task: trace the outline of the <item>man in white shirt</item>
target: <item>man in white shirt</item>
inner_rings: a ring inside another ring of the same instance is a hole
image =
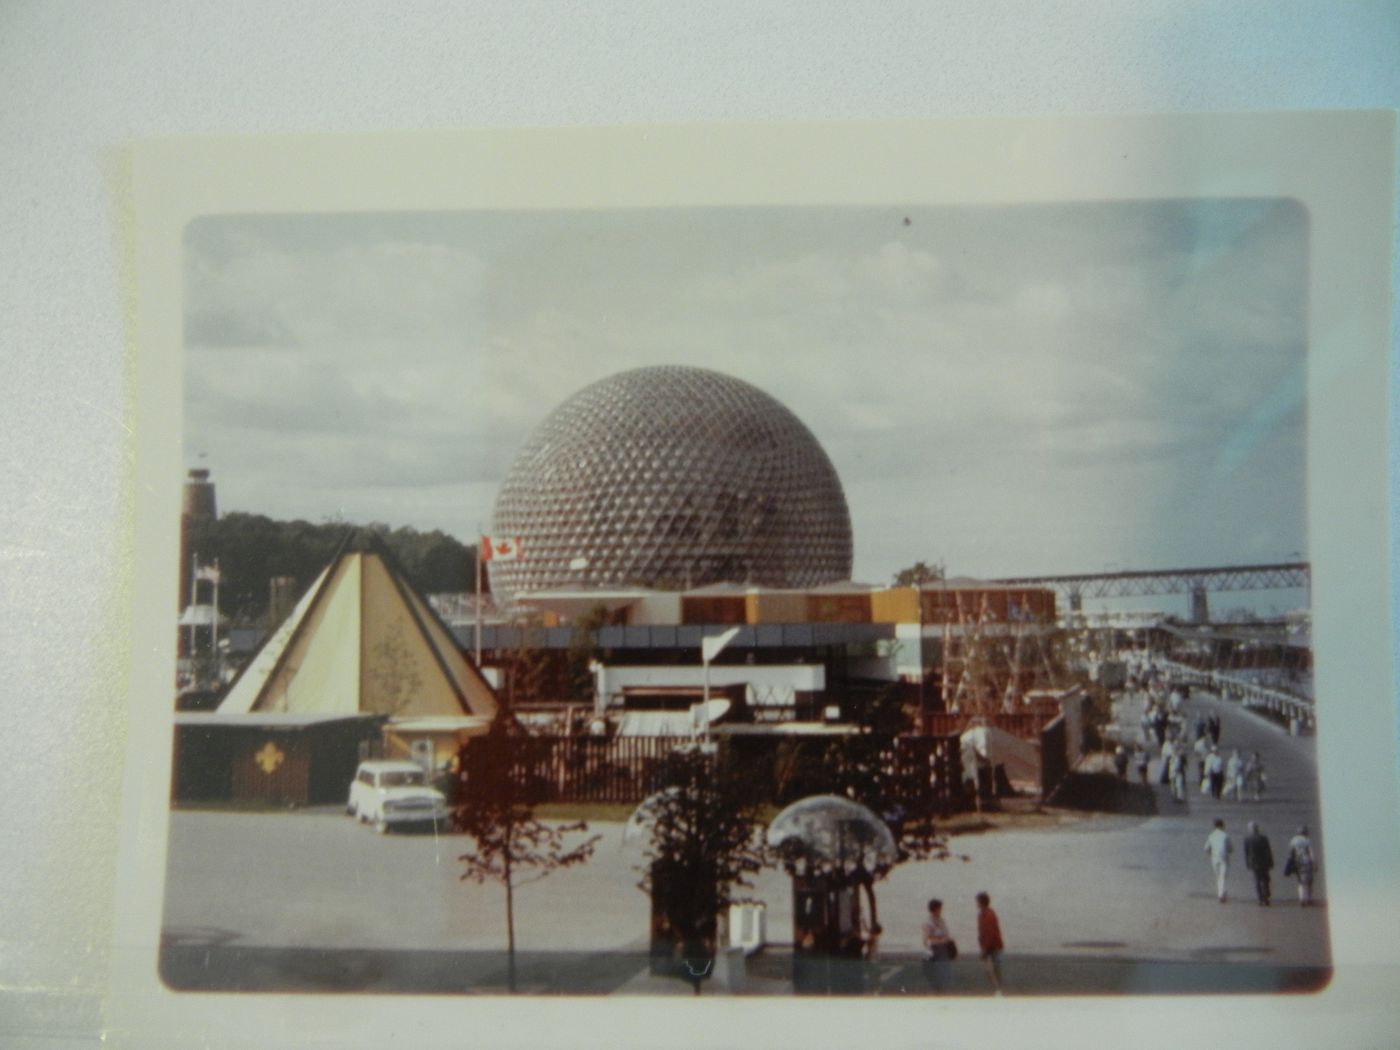
[[[1204,849],[1209,855],[1211,864],[1216,876],[1217,894],[1219,901],[1223,903],[1227,901],[1226,882],[1229,860],[1233,849],[1232,842],[1227,832],[1226,833],[1223,819],[1215,819],[1214,828],[1206,840]]]
[[[1209,793],[1212,798],[1218,800],[1222,798],[1226,769],[1225,762],[1216,747],[1212,746],[1205,760],[1205,774],[1209,787]]]

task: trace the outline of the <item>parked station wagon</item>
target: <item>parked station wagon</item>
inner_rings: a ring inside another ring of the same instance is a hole
[[[446,822],[448,811],[444,795],[428,785],[424,771],[417,763],[406,761],[373,760],[361,763],[351,786],[346,811],[363,823],[372,823],[378,832],[385,833],[391,825],[415,824],[432,821],[435,825]]]

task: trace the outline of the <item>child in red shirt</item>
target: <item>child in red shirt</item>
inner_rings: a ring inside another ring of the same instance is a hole
[[[990,905],[990,896],[985,892],[979,892],[976,897],[978,909],[978,936],[980,952],[996,995],[1001,995],[1001,955],[1004,948],[998,917]]]

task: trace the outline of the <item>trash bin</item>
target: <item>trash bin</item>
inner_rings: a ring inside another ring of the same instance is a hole
[[[740,948],[746,955],[758,950],[766,944],[766,905],[762,903],[731,904],[729,911],[728,946]]]
[[[746,983],[746,956],[744,948],[739,946],[726,946],[718,952],[715,965],[715,984],[718,990],[733,994],[738,994],[744,991]]]

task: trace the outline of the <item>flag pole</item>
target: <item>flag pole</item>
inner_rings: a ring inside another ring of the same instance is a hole
[[[211,616],[211,643],[216,677],[221,680],[222,674],[222,663],[218,646],[218,626],[219,604],[218,599],[220,582],[219,561],[216,557],[214,564],[213,593]]]
[[[702,651],[703,676],[702,699],[702,746],[708,748],[710,741],[709,711],[710,691],[710,656]]]
[[[480,671],[482,654],[482,571],[483,537],[480,524],[478,521],[478,542],[476,546],[475,569],[475,661]]]
[[[199,565],[197,552],[192,552],[191,557],[192,563],[190,579],[190,589],[189,600],[187,608],[193,608],[196,602]],[[191,612],[189,624],[187,626],[187,656],[191,663],[192,669],[195,656],[195,631],[194,616]]]

